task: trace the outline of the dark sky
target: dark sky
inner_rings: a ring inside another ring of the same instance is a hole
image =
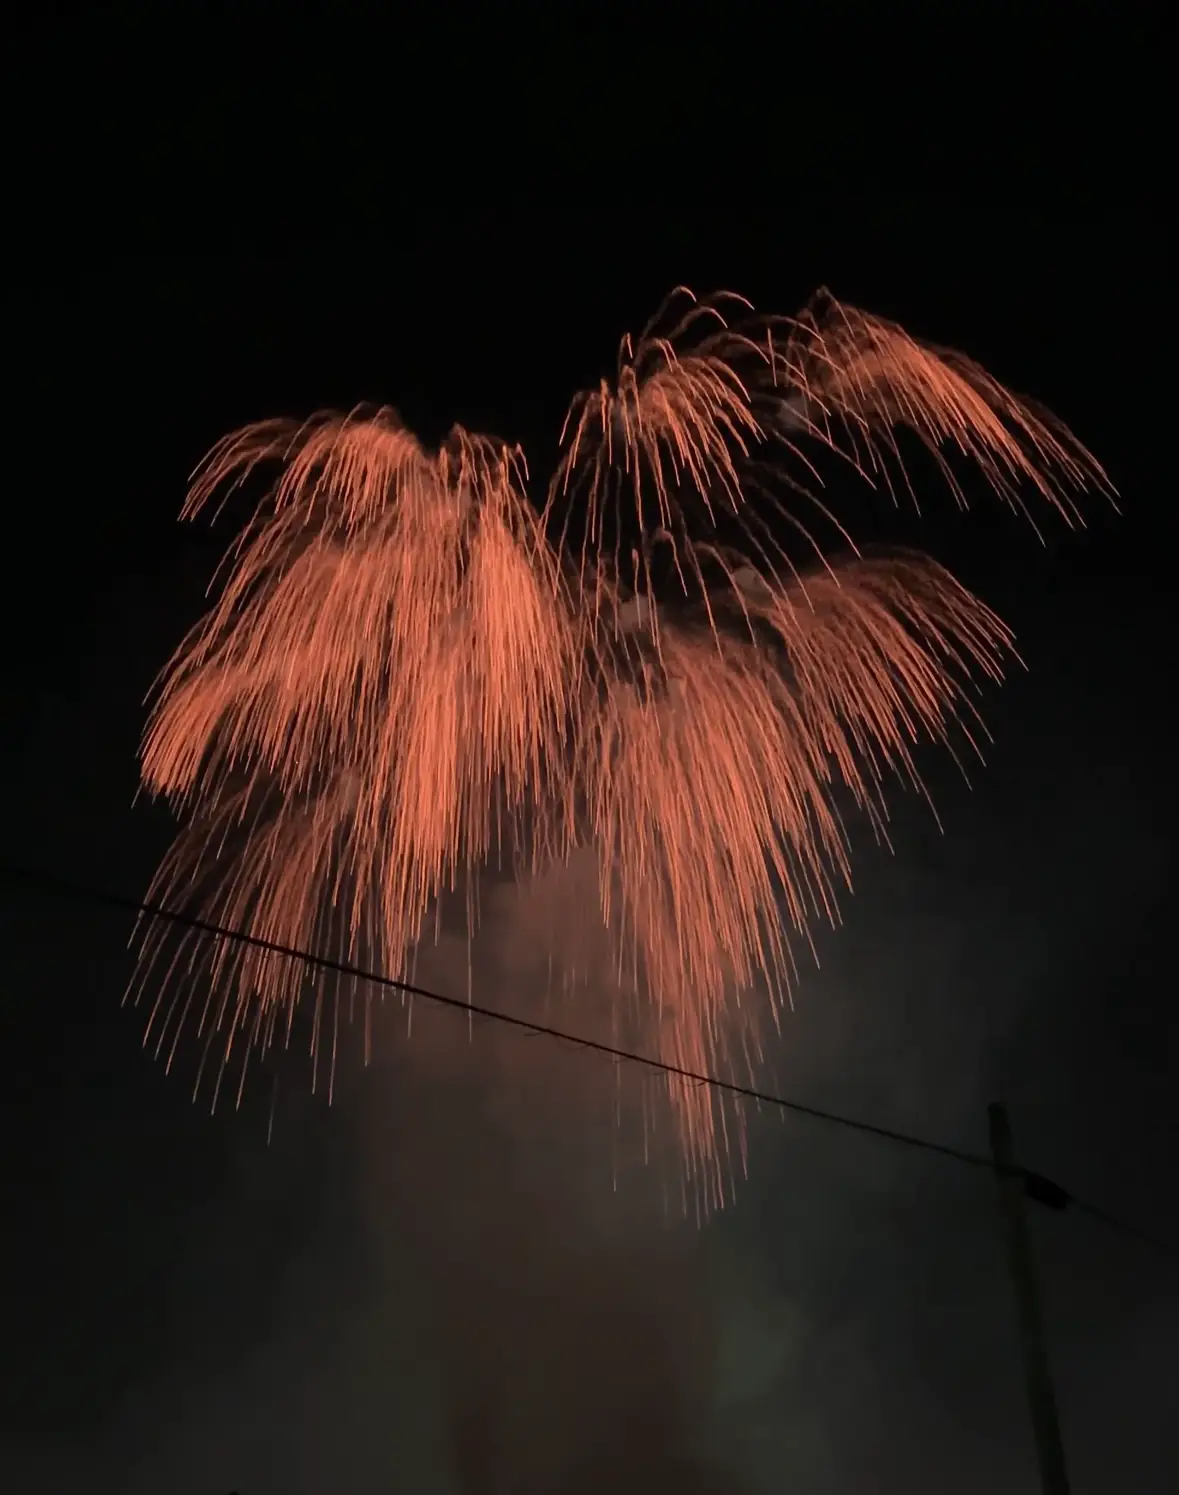
[[[616,343],[675,283],[740,289],[763,307],[792,312],[817,284],[969,354],[1064,417],[1107,466],[1122,495],[1120,518],[1094,499],[1089,530],[1071,535],[1048,518],[1045,546],[992,503],[960,517],[945,496],[921,526],[858,493],[841,494],[863,540],[921,542],[1007,618],[1027,666],[983,704],[995,740],[970,789],[934,758],[928,766],[944,828],[900,797],[893,855],[863,841],[842,929],[821,942],[822,969],[805,969],[767,1083],[800,1100],[984,1151],[987,1100],[1007,1100],[1024,1160],[1082,1196],[1161,1235],[1179,1236],[1170,855],[1178,827],[1170,739],[1171,586],[1161,353],[1170,331],[1162,230],[1145,197],[1087,135],[1046,132],[1003,194],[947,170],[936,140],[896,174],[864,147],[857,171],[811,164],[792,182],[760,126],[753,173],[717,171],[715,191],[646,187],[617,148],[547,171],[541,145],[463,174],[441,151],[431,191],[403,185],[404,142],[365,173],[355,164],[297,197],[298,161],[231,155],[211,102],[125,159],[129,106],[109,78],[108,107],[64,149],[60,110],[28,149],[20,269],[8,283],[10,628],[4,855],[101,887],[141,894],[169,835],[163,811],[132,803],[143,696],[199,608],[221,544],[175,524],[188,472],[217,435],[250,418],[385,400],[431,437],[456,420],[524,441],[543,475],[569,394],[608,366]],[[1033,1495],[1037,1481],[992,1181],[984,1171],[800,1120],[756,1122],[749,1177],[732,1208],[702,1231],[661,1219],[658,1166],[611,1186],[613,1069],[605,1062],[484,1028],[456,1043],[450,1016],[386,1022],[373,1069],[350,1068],[331,1109],[284,1076],[270,1147],[268,1089],[213,1117],[139,1048],[143,1017],[122,1007],[127,919],[4,884],[8,980],[6,1313],[0,1483],[25,1495],[85,1489],[103,1495],[373,1495],[387,1491],[675,1489],[689,1492]],[[1033,1218],[1063,1425],[1076,1495],[1170,1490],[1177,1475],[1179,1263],[1075,1213]],[[488,1006],[528,1007],[545,907],[499,888],[493,898],[475,977]],[[459,1485],[456,1465],[487,1437],[518,1482]],[[466,958],[446,941],[422,974],[461,991]]]

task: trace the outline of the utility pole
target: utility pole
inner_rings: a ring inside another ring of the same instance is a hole
[[[1033,1425],[1043,1495],[1071,1495],[1044,1334],[1025,1209],[1025,1198],[1029,1176],[1016,1164],[1010,1123],[1004,1106],[993,1102],[989,1107],[990,1141],[1001,1205],[1009,1263],[1015,1293],[1026,1387]]]

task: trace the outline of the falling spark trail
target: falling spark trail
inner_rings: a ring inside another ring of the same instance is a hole
[[[852,804],[887,838],[887,786],[899,778],[924,793],[914,753],[922,741],[977,753],[982,734],[972,683],[999,680],[1014,643],[1005,625],[936,563],[920,555],[862,556],[826,501],[818,460],[826,449],[868,482],[913,494],[897,433],[916,436],[961,505],[960,464],[971,463],[1001,500],[1034,521],[1028,496],[1079,524],[1081,490],[1113,491],[1099,465],[1053,416],[1012,395],[975,363],[821,293],[796,318],[760,317],[737,295],[699,299],[678,288],[638,337],[621,340],[615,375],[572,399],[545,504],[532,507],[521,450],[459,429],[429,452],[388,408],[252,425],[218,443],[195,477],[182,516],[218,510],[233,489],[269,477],[268,495],[226,559],[216,600],[161,674],[142,749],[142,783],[179,813],[183,826],[148,895],[279,946],[312,948],[342,962],[402,974],[446,897],[461,890],[474,937],[480,871],[509,853],[524,879],[590,846],[596,858],[601,922],[613,947],[621,1025],[655,1035],[660,1056],[680,1071],[756,1074],[814,921],[834,922],[852,871],[840,804]],[[314,1073],[334,1078],[341,1009],[361,1006],[368,1059],[373,991],[325,978],[258,946],[172,942],[156,924],[142,931],[135,994],[153,988],[147,1036],[170,1064],[190,1020],[217,1065],[214,1100],[230,1058],[240,1054],[239,1097],[251,1053],[289,1042],[297,1005],[311,997]],[[742,1124],[708,1089],[669,1079],[685,1188],[705,1210],[723,1203],[746,1149]],[[819,543],[815,517],[834,528],[843,556]]]
[[[143,781],[187,818],[152,887],[153,900],[188,902],[195,889],[206,915],[280,944],[311,943],[397,973],[420,938],[429,910],[499,849],[510,823],[526,818],[529,794],[562,772],[573,636],[557,562],[523,493],[524,467],[519,452],[457,429],[438,453],[426,453],[389,410],[291,425],[271,422],[222,441],[198,475],[184,513],[190,518],[266,463],[284,463],[270,500],[233,552],[221,596],[166,670],[143,744]],[[167,1017],[157,1008],[198,962],[208,983],[197,1029],[223,1032],[226,1059],[239,1038],[266,1048],[293,1013],[306,979],[296,964],[247,948],[166,947],[159,930],[146,930],[138,975],[162,974],[152,1020],[162,1044]],[[332,1070],[336,1003],[329,1037],[317,1012],[314,1046]]]

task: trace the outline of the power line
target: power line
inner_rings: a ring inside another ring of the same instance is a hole
[[[125,895],[87,886],[43,871],[5,866],[2,870],[6,878],[39,885],[45,890],[84,901],[116,907],[133,914],[159,919],[217,939],[246,945],[305,965],[370,983],[477,1017],[492,1020],[533,1035],[543,1036],[612,1058],[616,1062],[628,1062],[740,1098],[772,1106],[991,1169],[991,1158],[907,1133],[833,1113],[704,1073],[683,1068],[659,1059],[460,998],[442,994],[416,984],[380,974],[352,964],[274,942]]]
[[[1075,1209],[1086,1214],[1108,1227],[1169,1254],[1179,1256],[1179,1246],[1164,1238],[1153,1234],[1112,1215],[1098,1207],[1069,1195],[1068,1202]]]
[[[246,945],[316,969],[329,971],[516,1029],[637,1066],[739,1098],[938,1155],[993,1172],[997,1169],[993,1158],[916,1135],[816,1107],[606,1043],[375,972],[353,964],[274,942],[126,895],[86,885],[37,869],[4,865],[0,871],[6,880],[35,885],[58,896],[117,908],[140,917],[158,919],[221,940]],[[1015,1170],[1023,1179],[1028,1198],[1058,1212],[1071,1206],[1112,1228],[1179,1257],[1179,1246],[1142,1230],[1082,1200],[1042,1175],[1019,1165]]]

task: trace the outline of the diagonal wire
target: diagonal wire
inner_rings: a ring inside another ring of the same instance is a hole
[[[136,916],[162,920],[219,940],[244,944],[311,967],[343,975],[480,1018],[498,1022],[531,1036],[542,1036],[672,1077],[746,1100],[945,1157],[994,1172],[1002,1171],[993,1158],[917,1135],[809,1105],[700,1071],[690,1070],[656,1058],[443,993],[312,952],[274,942],[126,895],[86,885],[37,869],[0,864],[0,873],[5,879],[34,885],[57,896],[121,909]],[[1179,1258],[1179,1246],[1144,1231],[1084,1201],[1030,1169],[1017,1165],[1014,1171],[1022,1177],[1029,1197],[1058,1211],[1071,1206],[1110,1227]]]
[[[159,919],[222,941],[239,943],[316,968],[370,983],[480,1018],[493,1020],[534,1036],[544,1036],[587,1050],[739,1097],[954,1158],[961,1162],[992,1168],[991,1158],[917,1136],[824,1110],[652,1057],[457,997],[447,995],[343,961],[288,946],[119,893],[93,888],[40,870],[6,867],[1,868],[4,877],[38,885],[48,891],[86,902],[102,903],[142,917]]]

